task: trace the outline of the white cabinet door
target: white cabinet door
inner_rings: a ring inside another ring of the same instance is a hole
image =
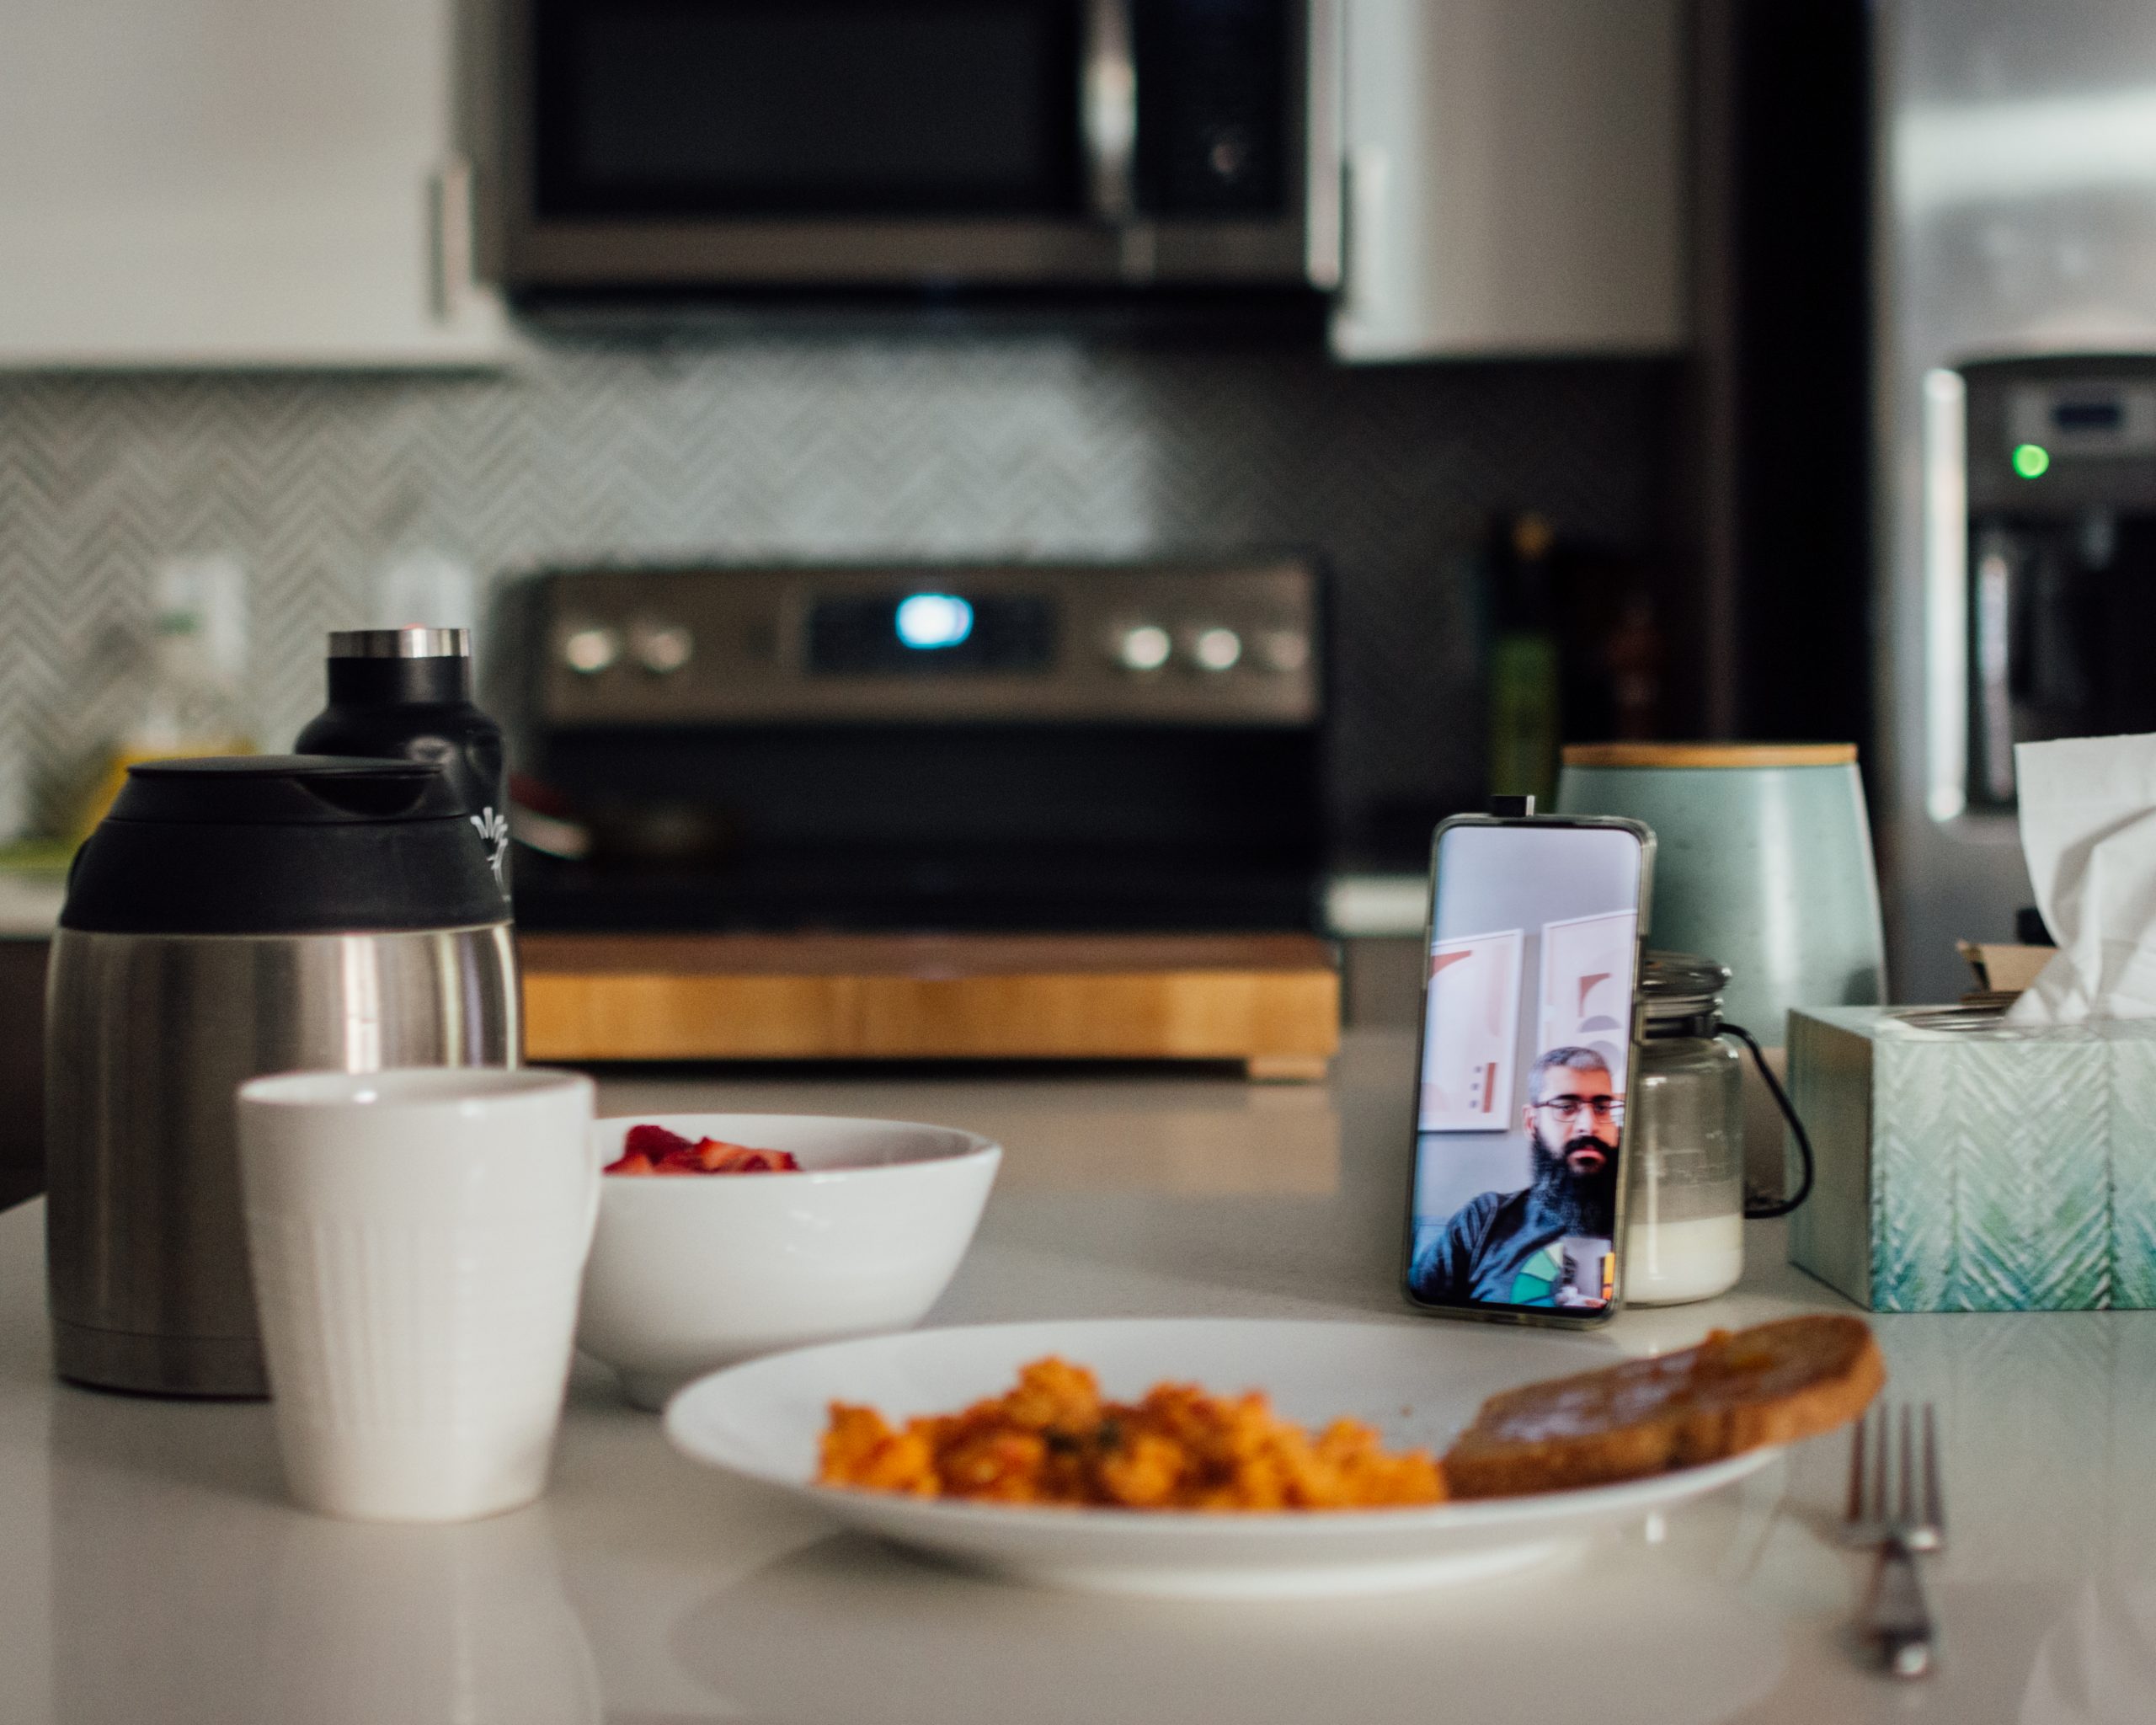
[[[0,0],[0,366],[482,364],[504,356],[508,339],[499,303],[468,281],[469,228],[451,144],[452,0]]]
[[[1346,0],[1344,128],[1348,184],[1348,270],[1331,330],[1335,353],[1351,360],[1537,353],[1668,352],[1686,339],[1684,22],[1682,0]]]

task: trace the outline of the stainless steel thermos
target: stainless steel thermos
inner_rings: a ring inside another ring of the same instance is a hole
[[[171,1394],[257,1396],[266,1393],[240,1205],[233,1092],[246,1077],[280,1070],[515,1064],[520,1049],[518,981],[505,898],[459,793],[436,766],[406,760],[291,756],[156,761],[134,766],[117,802],[77,856],[50,964],[46,1037],[49,1288],[57,1372],[84,1384]]]

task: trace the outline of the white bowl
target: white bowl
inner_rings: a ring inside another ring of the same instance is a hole
[[[630,1127],[652,1123],[683,1135],[791,1151],[803,1165],[799,1172],[606,1178],[583,1291],[576,1345],[617,1370],[631,1402],[654,1411],[689,1380],[752,1356],[808,1343],[905,1329],[921,1320],[945,1289],[970,1242],[1001,1157],[999,1146],[954,1128],[798,1114],[644,1114],[595,1122],[593,1143],[602,1164],[616,1160]]]

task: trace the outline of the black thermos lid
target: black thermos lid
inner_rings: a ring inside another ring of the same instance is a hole
[[[298,756],[180,758],[136,764],[112,809],[76,855],[60,926],[85,932],[182,934],[263,934],[355,932],[469,927],[504,921],[504,906],[480,836],[439,767],[408,760]]]

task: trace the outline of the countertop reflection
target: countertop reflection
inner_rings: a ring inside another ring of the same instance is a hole
[[[2156,1314],[1881,1317],[1895,1394],[1940,1405],[1953,1541],[1929,1573],[1945,1636],[1938,1676],[1911,1688],[1868,1675],[1845,1641],[1865,1566],[1834,1542],[1845,1449],[1824,1439],[1691,1509],[1598,1545],[1587,1559],[1461,1591],[1292,1605],[1139,1602],[1042,1594],[925,1566],[679,1459],[595,1364],[579,1362],[550,1493],[533,1508],[484,1523],[419,1529],[347,1525],[302,1515],[283,1502],[267,1407],[99,1395],[54,1384],[45,1332],[40,1206],[0,1215],[0,1720],[551,1721],[673,1725],[708,1720],[1318,1719],[1799,1721],[1920,1717],[2062,1724],[2151,1717],[2156,1674]],[[1354,1033],[1326,1086],[1277,1087],[1166,1072],[616,1077],[601,1088],[605,1111],[782,1110],[938,1120],[997,1137],[1009,1158],[975,1246],[931,1322],[1154,1314],[1370,1317],[1409,1324],[1394,1290],[1407,1171],[1410,1049],[1401,1036]],[[1620,1315],[1609,1333],[1639,1352],[1689,1343],[1707,1327],[1844,1303],[1782,1263],[1779,1226],[1754,1225],[1745,1281],[1710,1305]]]

